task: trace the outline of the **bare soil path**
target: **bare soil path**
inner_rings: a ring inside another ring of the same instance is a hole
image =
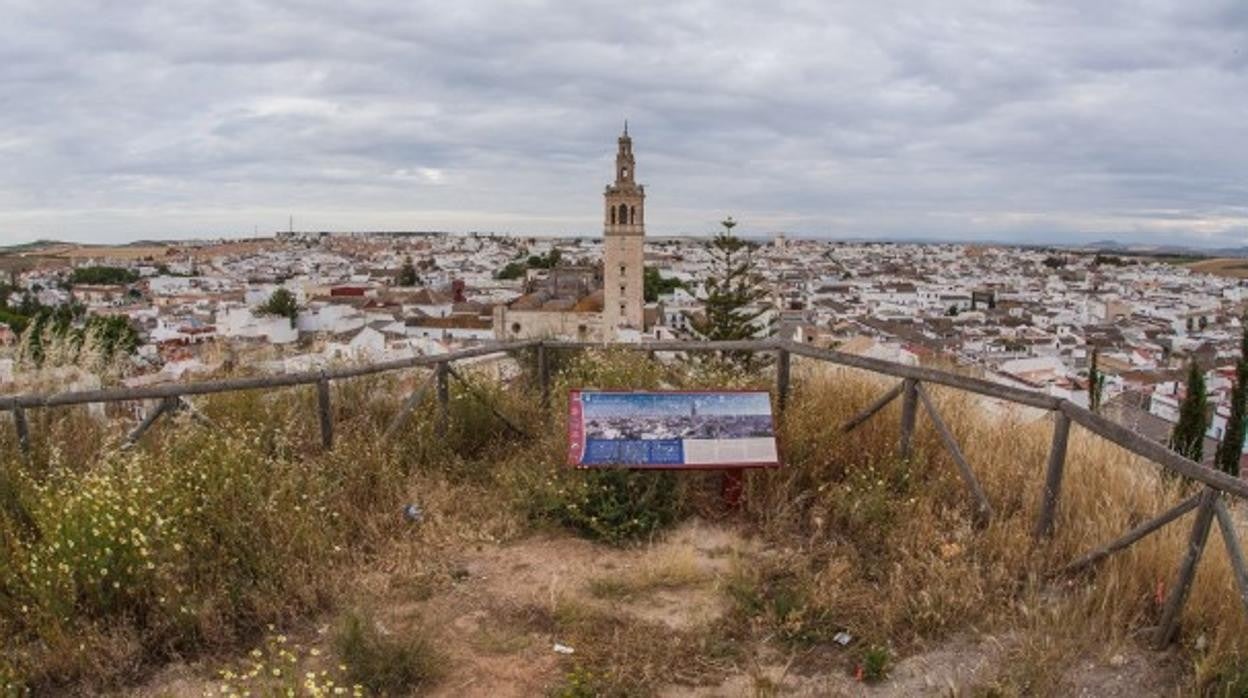
[[[405,564],[363,574],[357,587],[363,602],[376,609],[378,622],[388,633],[429,632],[447,658],[445,674],[426,695],[442,698],[479,696],[493,698],[544,696],[561,683],[583,648],[555,649],[568,643],[549,620],[571,608],[643,621],[658,632],[697,631],[727,613],[729,600],[722,587],[736,565],[746,564],[759,548],[731,527],[695,521],[686,524],[657,543],[630,549],[616,549],[562,534],[541,533],[505,544],[483,544],[447,554],[434,574]],[[1010,691],[994,693],[998,678],[1011,662],[1011,641],[987,636],[964,636],[895,662],[886,680],[869,686],[849,674],[843,656],[797,662],[772,648],[759,647],[724,676],[705,685],[674,683],[658,689],[661,696],[876,696],[1011,695]],[[1071,664],[1056,683],[1062,696],[1174,696],[1178,672],[1144,650],[1124,650],[1105,657],[1090,657]],[[167,669],[132,696],[201,696],[215,693],[212,667],[179,665]],[[302,635],[303,642],[329,652],[325,624],[311,625]]]

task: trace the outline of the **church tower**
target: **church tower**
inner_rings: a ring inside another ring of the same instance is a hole
[[[643,290],[644,230],[644,187],[635,183],[635,163],[626,122],[618,143],[615,168],[615,182],[606,187],[604,217],[604,335],[610,339],[620,327],[639,331],[644,331]]]

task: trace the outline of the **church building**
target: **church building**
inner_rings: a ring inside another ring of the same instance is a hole
[[[639,340],[653,322],[646,312],[644,297],[644,187],[636,182],[632,141],[626,125],[618,140],[614,182],[606,187],[604,194],[603,259],[597,269],[555,268],[542,278],[527,281],[524,295],[507,304],[495,306],[493,326],[496,339],[558,338],[590,341]],[[570,285],[561,279],[575,273],[582,283]]]

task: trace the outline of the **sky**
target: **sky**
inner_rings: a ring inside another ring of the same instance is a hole
[[[45,238],[95,242],[250,235],[286,229],[291,214],[298,230],[435,230],[594,235],[602,231],[602,188],[611,180],[616,138],[628,118],[640,181],[647,186],[647,230],[650,235],[705,234],[731,214],[741,233],[822,237],[1076,243],[1107,239],[1153,244],[1248,245],[1248,4],[1239,0],[992,0],[745,2],[725,0],[347,2],[343,0],[154,2],[0,0],[0,245]]]

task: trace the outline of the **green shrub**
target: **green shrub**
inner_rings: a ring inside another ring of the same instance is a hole
[[[334,641],[335,649],[340,659],[347,668],[347,675],[352,681],[379,695],[407,695],[434,682],[443,672],[445,659],[433,642],[422,630],[388,634],[381,631],[371,614],[355,611],[346,614],[340,623]]]
[[[562,683],[551,692],[552,698],[598,698],[605,693],[604,683],[599,675],[578,665],[571,671],[566,674]]]
[[[49,689],[67,680],[88,680],[111,686],[142,670],[144,663],[213,646],[228,648],[255,636],[268,623],[325,606],[332,590],[326,574],[342,560],[349,546],[365,546],[378,535],[370,521],[398,506],[402,473],[394,456],[374,439],[346,424],[338,450],[309,458],[280,426],[196,429],[179,420],[169,430],[149,435],[150,445],[127,452],[107,451],[93,467],[56,465],[42,479],[16,478],[19,506],[6,506],[0,517],[0,647],[11,658],[11,673],[38,689]],[[103,663],[93,643],[107,643],[110,636],[125,637],[109,645],[124,655]],[[26,511],[31,523],[20,523],[14,511]]]
[[[541,412],[535,409],[532,395],[511,393],[502,385],[459,369],[464,381],[450,377],[446,429],[439,433],[439,410],[433,390],[429,390],[421,405],[417,406],[394,442],[404,467],[411,471],[442,473],[457,481],[489,482],[497,474],[498,464],[527,440],[527,435],[551,428],[540,424]]]
[[[884,679],[887,675],[890,662],[890,656],[886,647],[874,645],[867,648],[863,653],[861,664],[863,672],[863,679],[868,682],[877,682]]]
[[[666,370],[662,364],[650,360],[644,353],[624,350],[594,350],[574,353],[558,376],[557,389],[563,399],[556,404],[566,409],[567,392],[572,389],[625,390],[643,390],[659,388],[664,381]]]
[[[587,537],[615,545],[644,540],[680,519],[684,511],[682,481],[679,474],[665,471],[630,470],[621,468],[565,472],[550,482],[549,489],[535,494],[533,514],[553,520]]]
[[[802,647],[828,642],[839,629],[830,611],[813,600],[811,590],[814,581],[801,572],[801,566],[793,561],[770,560],[738,571],[729,580],[725,588],[737,615],[760,623],[786,643]]]
[[[846,472],[841,482],[824,485],[817,500],[819,506],[826,509],[831,527],[840,533],[865,555],[886,555],[892,546],[891,540],[897,519],[904,516],[912,484],[912,468],[923,468],[922,464],[909,464],[898,459],[886,457],[880,461],[868,455],[862,463]]]

